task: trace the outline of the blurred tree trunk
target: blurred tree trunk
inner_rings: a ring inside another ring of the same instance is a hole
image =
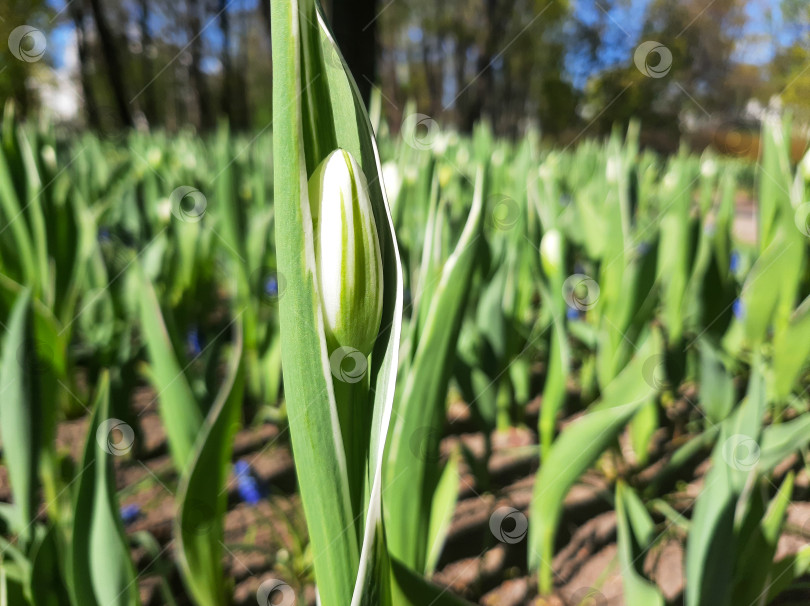
[[[371,91],[376,75],[376,59],[377,53],[376,38],[378,13],[376,0],[333,0],[332,9],[332,27],[336,40],[357,84],[364,102],[368,105]]]
[[[212,111],[204,74],[201,69],[201,64],[203,52],[200,13],[200,2],[188,0],[186,4],[187,12],[187,32],[189,39],[191,58],[189,72],[196,95],[199,113],[199,127],[204,130],[210,130],[214,125],[214,116]]]
[[[441,93],[442,89],[441,76],[437,78],[436,73],[436,67],[431,60],[430,55],[431,49],[428,40],[427,34],[423,34],[421,44],[421,53],[423,66],[425,73],[425,77],[428,89],[429,99],[429,114],[436,118],[441,108]],[[441,61],[437,67],[441,68]]]
[[[466,71],[468,46],[464,43],[460,37],[457,37],[455,47],[453,62],[453,70],[455,82],[455,94],[456,98],[454,102],[457,123],[462,124],[467,114],[466,108],[468,96],[461,93],[465,86],[465,77]]]
[[[146,88],[143,93],[144,99],[144,105],[143,110],[147,120],[151,124],[159,121],[156,103],[154,87],[151,84],[154,77],[153,72],[153,60],[150,54],[152,51],[152,40],[149,28],[148,21],[150,16],[149,5],[149,0],[140,0],[140,19],[139,23],[140,29],[142,47],[141,58],[143,81]]]
[[[234,90],[234,81],[231,57],[231,34],[227,8],[228,4],[227,0],[218,0],[218,10],[220,27],[223,37],[223,42],[222,63],[223,69],[222,88],[220,102],[220,110],[224,116],[226,116],[229,124],[232,128],[236,125],[233,113],[232,94]]]
[[[481,118],[483,114],[492,112],[502,104],[502,99],[498,98],[492,64],[499,52],[502,52],[502,41],[506,32],[507,21],[511,16],[515,8],[515,0],[484,0],[484,9],[486,17],[485,38],[480,50],[475,78],[475,86],[470,86],[469,92],[475,91],[472,102],[466,105],[467,110],[462,122],[462,126],[465,131],[470,131],[474,123]]]
[[[247,44],[238,44],[237,50],[236,60],[232,69],[232,75],[233,91],[238,91],[238,94],[231,95],[231,110],[237,128],[244,130],[248,129],[251,125],[250,92],[250,86],[247,76],[250,72],[250,67],[248,64]]]
[[[92,9],[98,33],[102,51],[105,57],[109,79],[113,92],[117,111],[122,124],[128,128],[134,125],[123,78],[123,72],[113,34],[109,27],[103,12],[100,0],[89,0]]]
[[[87,44],[87,35],[84,20],[85,16],[83,3],[76,0],[68,5],[76,33],[81,85],[84,99],[84,107],[89,128],[97,131],[100,125],[98,107],[91,81],[89,71],[90,54]]]
[[[271,29],[270,0],[260,0],[258,3],[259,10],[261,14],[262,19],[265,24],[269,37],[271,33]]]

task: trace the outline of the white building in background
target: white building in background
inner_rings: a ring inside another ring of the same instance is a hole
[[[80,85],[79,62],[76,33],[71,29],[66,36],[64,45],[58,49],[52,49],[52,52],[61,53],[60,60],[61,66],[57,68],[52,68],[43,61],[37,64],[37,69],[42,71],[29,79],[28,86],[36,95],[46,117],[56,122],[67,122],[81,119],[82,97]]]

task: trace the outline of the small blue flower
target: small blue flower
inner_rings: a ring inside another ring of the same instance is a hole
[[[270,275],[265,281],[264,286],[264,292],[266,296],[274,298],[278,296],[279,290],[278,278],[274,275]]]
[[[737,273],[739,269],[740,265],[740,261],[741,261],[739,252],[735,250],[734,252],[733,250],[730,258],[729,269],[730,273]]]
[[[741,299],[735,299],[735,300],[732,306],[732,310],[735,317],[740,320],[744,319],[745,313],[745,309],[744,304]]]
[[[252,469],[249,463],[243,460],[240,460],[234,463],[234,472],[239,476],[245,475],[249,475],[252,473]]]
[[[237,482],[237,489],[240,499],[251,506],[259,503],[266,493],[255,473],[247,461],[241,460],[236,462],[234,466]]]
[[[568,320],[576,320],[580,319],[583,315],[581,311],[575,308],[571,307],[567,307],[566,316]]]
[[[189,357],[196,357],[201,353],[202,349],[200,333],[195,324],[188,331],[186,337],[186,346]]]
[[[98,232],[97,238],[99,242],[109,242],[111,239],[111,234],[108,228],[100,228]]]
[[[120,515],[123,522],[126,527],[131,524],[140,516],[141,512],[139,505],[135,504],[130,504],[124,506],[120,508]]]

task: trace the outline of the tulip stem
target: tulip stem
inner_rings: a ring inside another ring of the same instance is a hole
[[[367,377],[363,377],[360,381],[355,383],[345,382],[338,379],[334,379],[334,388],[346,462],[352,508],[355,519],[359,521],[357,525],[358,539],[362,540],[362,514],[365,509],[365,492],[367,473],[367,459],[370,412],[367,405],[368,399],[368,384]]]

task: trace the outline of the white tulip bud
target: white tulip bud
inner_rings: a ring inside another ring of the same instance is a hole
[[[352,347],[366,355],[370,353],[379,332],[383,302],[383,274],[379,239],[370,199],[367,180],[358,164],[349,152],[339,149],[328,155],[312,174],[307,185],[314,226],[317,274],[327,336],[332,350],[338,347]]]
[[[551,229],[546,231],[541,240],[540,249],[540,254],[542,267],[547,276],[551,277],[556,275],[561,271],[563,250],[561,233],[556,229]]]
[[[701,175],[705,178],[710,178],[714,177],[717,173],[718,168],[717,163],[712,157],[707,157],[701,164],[700,169]]]

